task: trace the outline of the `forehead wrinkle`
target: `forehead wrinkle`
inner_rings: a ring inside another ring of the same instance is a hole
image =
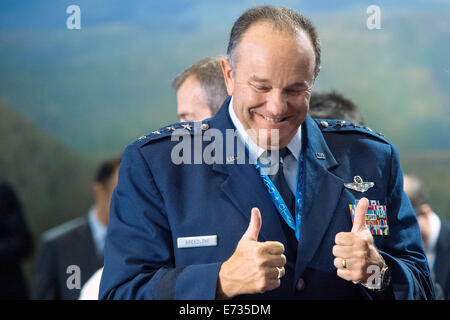
[[[256,75],[252,75],[249,80],[250,81],[257,82],[266,83],[271,81],[269,79],[261,78]]]
[[[301,81],[296,81],[290,84],[288,84],[284,86],[286,88],[290,88],[297,87],[308,88],[312,86],[305,80]],[[256,82],[264,84],[269,84],[271,83],[269,79],[267,79],[261,78],[256,75],[252,75],[249,79],[249,82]]]

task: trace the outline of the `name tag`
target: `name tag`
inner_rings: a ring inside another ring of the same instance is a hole
[[[180,248],[200,247],[213,246],[217,246],[217,235],[209,235],[207,236],[183,237],[177,238],[177,247]]]

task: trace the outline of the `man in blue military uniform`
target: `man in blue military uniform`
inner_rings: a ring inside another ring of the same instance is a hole
[[[221,60],[229,97],[214,117],[200,123],[182,123],[159,129],[128,146],[124,153],[117,186],[111,204],[111,215],[105,250],[105,266],[100,289],[101,299],[221,299],[240,298],[263,299],[395,299],[432,298],[434,293],[415,215],[402,188],[402,175],[396,150],[391,143],[369,129],[335,120],[314,120],[307,114],[311,89],[320,69],[320,48],[318,36],[311,22],[293,10],[266,6],[249,9],[235,23],[231,32],[227,59]],[[201,157],[213,153],[213,160],[198,161],[199,149]],[[235,143],[230,151],[228,140],[230,131],[238,132],[231,137]],[[243,144],[245,153],[235,151]],[[182,163],[176,156],[182,154]]]

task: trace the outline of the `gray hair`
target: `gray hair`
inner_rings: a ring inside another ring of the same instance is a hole
[[[172,83],[172,88],[177,92],[181,86],[188,77],[193,76],[198,80],[201,86],[206,91],[208,105],[211,111],[215,114],[227,97],[228,95],[221,66],[219,57],[210,57],[201,60],[198,62],[192,65],[175,78]]]
[[[231,67],[233,67],[235,60],[235,51],[244,33],[255,23],[259,21],[268,21],[272,23],[275,29],[289,32],[295,34],[303,30],[308,34],[315,52],[315,67],[314,71],[317,75],[321,61],[321,55],[320,40],[315,28],[311,21],[294,10],[282,7],[266,6],[259,6],[247,10],[242,14],[234,24],[232,28],[227,50],[227,54]]]

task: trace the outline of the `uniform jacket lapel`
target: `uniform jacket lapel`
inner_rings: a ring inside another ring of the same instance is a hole
[[[213,170],[218,173],[224,174],[224,180],[220,187],[222,192],[228,197],[233,204],[245,217],[248,222],[250,221],[252,208],[257,206],[260,210],[262,219],[262,225],[260,233],[260,241],[278,241],[286,243],[286,239],[282,231],[278,214],[256,169],[253,164],[250,164],[247,151],[245,154],[245,164],[237,164],[238,161],[231,163],[227,163],[226,148],[224,143],[224,158],[221,164],[213,163]],[[221,130],[225,141],[226,133],[226,129],[235,129],[228,111],[228,107],[230,99],[229,97],[210,123],[211,127]],[[239,137],[234,139],[236,145],[241,143]]]
[[[304,271],[308,263],[313,257],[326,233],[328,226],[331,222],[343,188],[343,180],[330,172],[339,165],[327,145],[324,139],[321,131],[313,119],[308,115],[302,125],[302,132],[304,151],[303,184],[303,208],[296,266],[295,284]]]

